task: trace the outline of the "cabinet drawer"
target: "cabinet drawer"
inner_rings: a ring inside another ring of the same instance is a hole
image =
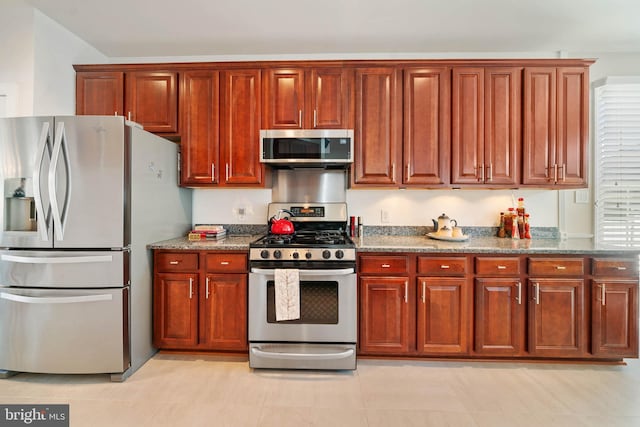
[[[247,272],[247,255],[242,254],[210,253],[206,255],[206,262],[205,264],[207,272]]]
[[[364,255],[359,257],[359,272],[362,273],[407,274],[409,269],[408,265],[409,263],[406,256],[370,256]]]
[[[520,275],[520,261],[518,257],[482,257],[480,258],[476,258],[475,263],[475,269],[477,274],[484,275]]]
[[[636,278],[638,275],[638,259],[606,259],[602,258],[598,259],[593,259],[592,265],[593,275],[598,276],[621,277],[632,277]]]
[[[528,267],[529,265],[529,275],[548,275],[559,276],[582,275],[584,274],[584,258],[529,258]]]
[[[467,257],[418,257],[418,263],[417,268],[419,274],[438,275],[436,276],[463,275],[467,273]]]
[[[198,262],[198,253],[169,252],[171,253],[157,253],[155,259],[155,266],[157,271],[162,272],[181,272],[198,270],[199,267]]]

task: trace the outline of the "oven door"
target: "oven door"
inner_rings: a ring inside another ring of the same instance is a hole
[[[337,269],[299,270],[300,282],[300,320],[275,321],[275,282],[273,269],[252,268],[249,277],[249,321],[250,365],[255,368],[332,369],[355,369],[355,348],[357,333],[357,287],[356,275],[353,268]]]

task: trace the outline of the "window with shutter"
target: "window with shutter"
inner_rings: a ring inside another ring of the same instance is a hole
[[[595,237],[597,243],[640,247],[640,78],[606,78],[595,89],[595,198]]]

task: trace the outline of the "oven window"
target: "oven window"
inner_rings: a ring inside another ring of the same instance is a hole
[[[275,305],[275,283],[272,279],[267,282],[267,323],[313,324],[338,324],[338,282],[334,281],[300,281],[300,319],[276,322]]]

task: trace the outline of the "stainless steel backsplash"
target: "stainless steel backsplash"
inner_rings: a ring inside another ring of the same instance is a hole
[[[288,203],[291,202],[316,202],[333,203],[346,202],[346,194],[348,174],[348,170],[337,170],[317,168],[299,168],[295,169],[273,169],[272,202]]]

